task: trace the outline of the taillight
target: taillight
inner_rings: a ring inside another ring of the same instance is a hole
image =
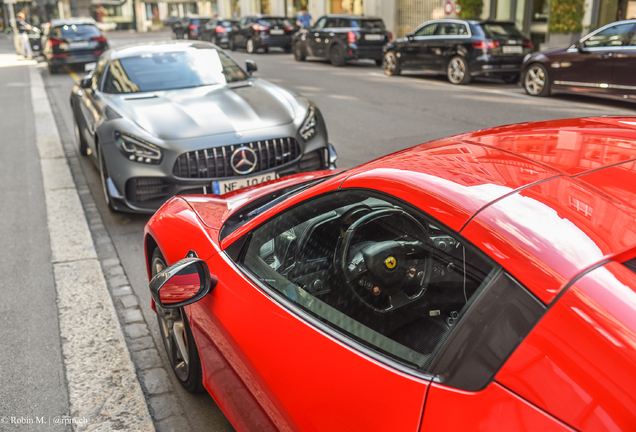
[[[347,40],[349,44],[353,44],[356,43],[357,36],[355,31],[349,31],[347,34]]]
[[[48,45],[52,47],[53,46],[60,45],[60,44],[65,42],[64,40],[56,39],[48,39],[47,42]]]
[[[476,41],[472,43],[473,48],[478,49],[484,49],[484,50],[488,49],[492,49],[496,47],[500,46],[500,43],[496,41],[490,40],[485,40],[481,41]]]
[[[104,43],[106,42],[106,38],[102,36],[97,37],[91,38],[91,41],[104,42]]]
[[[533,45],[531,41],[525,41],[523,44],[524,47],[528,48],[533,49]]]
[[[252,27],[255,31],[266,31],[270,28],[269,27],[257,24],[253,24]]]
[[[285,27],[285,30],[288,31],[293,31],[294,29],[294,27],[292,26],[289,26]]]
[[[215,29],[215,32],[218,33],[226,33],[226,31],[225,27],[221,26],[217,26]]]
[[[389,41],[392,41],[393,40],[393,36],[392,32],[389,32]]]

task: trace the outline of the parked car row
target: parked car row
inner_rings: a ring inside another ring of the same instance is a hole
[[[589,34],[570,47],[534,52],[532,42],[511,22],[442,19],[427,21],[401,39],[393,41],[392,36],[385,28],[381,19],[346,15],[329,15],[320,18],[312,28],[302,29],[293,36],[293,52],[296,60],[303,61],[309,56],[327,59],[334,65],[342,66],[350,59],[372,59],[383,68],[386,75],[393,76],[409,71],[424,74],[445,75],[452,84],[469,84],[474,77],[482,76],[499,78],[508,83],[519,82],[530,96],[545,96],[559,91],[576,92],[586,91],[592,94],[623,99],[636,98],[636,82],[632,71],[636,68],[636,20],[619,21],[605,26]]]

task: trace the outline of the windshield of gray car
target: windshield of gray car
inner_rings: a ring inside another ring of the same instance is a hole
[[[121,58],[111,61],[103,85],[103,92],[113,94],[162,91],[213,85],[223,85],[234,82],[247,80],[248,76],[235,62],[222,52],[212,49],[200,49],[178,50],[171,52],[148,53],[137,56]]]

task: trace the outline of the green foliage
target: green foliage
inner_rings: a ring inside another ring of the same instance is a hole
[[[460,6],[461,10],[460,9],[459,17],[465,19],[480,19],[482,14],[483,6],[483,0],[456,0],[456,3]]]
[[[585,0],[552,0],[550,10],[550,16],[548,30],[551,33],[577,33],[582,31],[582,21],[585,11]]]

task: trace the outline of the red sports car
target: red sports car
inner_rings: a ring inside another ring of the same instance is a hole
[[[519,124],[474,132],[423,144],[346,171],[323,171],[289,177],[222,196],[176,197],[166,203],[146,225],[145,242],[151,291],[165,345],[177,377],[188,391],[207,390],[239,431],[636,431],[636,118],[606,117]]]

